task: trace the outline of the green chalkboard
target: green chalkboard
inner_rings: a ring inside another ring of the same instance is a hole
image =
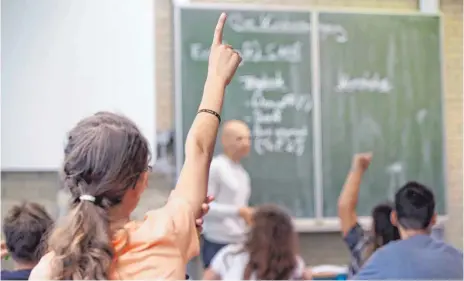
[[[315,212],[314,208],[313,149],[313,126],[311,85],[310,13],[302,11],[269,10],[263,9],[257,10],[213,8],[199,8],[194,6],[178,7],[175,12],[176,44],[176,85],[177,137],[184,142],[189,128],[196,114],[202,93],[207,70],[207,63],[213,31],[220,13],[224,11],[228,13],[228,21],[224,30],[224,39],[241,53],[243,62],[228,88],[222,115],[223,120],[238,119],[246,122],[251,128],[253,139],[251,152],[244,164],[250,175],[252,186],[251,205],[273,202],[288,208],[298,217],[313,217]],[[221,152],[219,144],[215,152]],[[183,159],[178,156],[177,163]],[[177,152],[182,149],[179,144]]]
[[[437,201],[437,208],[440,214],[445,213],[445,186],[443,129],[441,60],[440,53],[440,18],[436,16],[404,15],[375,15],[344,13],[319,13],[319,25],[330,31],[337,30],[338,38],[325,36],[321,32],[319,43],[320,49],[322,145],[324,216],[336,216],[336,202],[351,162],[352,155],[357,152],[372,151],[374,155],[371,165],[361,188],[359,214],[368,215],[373,205],[384,199],[391,199],[396,189],[407,180],[417,180],[434,189]]]
[[[196,114],[203,90],[212,33],[220,13],[224,11],[230,15],[224,33],[224,39],[241,53],[243,61],[227,91],[223,112],[223,120],[239,119],[249,124],[253,136],[252,151],[244,164],[250,175],[252,183],[252,205],[272,202],[284,206],[298,218],[335,217],[338,197],[351,164],[352,154],[372,150],[374,158],[361,188],[358,214],[368,215],[375,204],[391,198],[396,190],[408,180],[415,180],[430,186],[436,195],[439,214],[445,214],[445,182],[442,97],[440,17],[420,14],[398,15],[296,11],[281,9],[252,8],[248,6],[230,5],[195,4],[175,7],[176,158],[178,169],[183,161],[183,147],[187,132]],[[317,27],[318,34],[311,33],[311,27]],[[218,143],[216,153],[222,152]]]

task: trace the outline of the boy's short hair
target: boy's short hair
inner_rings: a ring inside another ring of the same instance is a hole
[[[28,202],[23,202],[22,204],[13,206],[7,213],[3,220],[3,233],[4,231],[6,245],[10,254],[14,260],[22,262],[38,262],[43,255],[46,249],[45,245],[48,233],[54,222],[43,206],[36,203]]]
[[[432,191],[424,185],[417,182],[407,182],[402,188],[398,190],[395,196],[395,207],[397,214],[398,223],[405,229],[424,230],[430,226],[432,219],[435,213],[435,199]]]

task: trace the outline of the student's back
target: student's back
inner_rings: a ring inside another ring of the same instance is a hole
[[[253,215],[251,228],[248,233],[246,241],[242,244],[230,244],[222,248],[214,257],[210,266],[204,273],[203,280],[306,280],[311,279],[311,273],[305,269],[303,260],[298,256],[296,236],[292,222],[292,218],[284,211],[275,205],[262,205],[257,208]]]
[[[229,244],[220,250],[217,255],[213,258],[213,262],[211,265],[211,269],[217,273],[220,276],[221,280],[239,280],[243,279],[245,272],[246,267],[249,262],[250,257],[249,253],[243,250],[243,245],[237,244]],[[305,266],[304,262],[301,257],[297,256],[296,258],[297,262],[295,267],[293,270],[291,275],[288,280],[301,280],[305,270]],[[249,280],[257,280],[256,273],[252,273]]]
[[[442,280],[446,279],[451,280],[463,280],[463,253],[457,249],[443,242],[424,234],[425,235],[416,235],[407,239],[392,242],[377,251],[367,263],[356,279],[372,279],[376,280],[381,279],[391,279]]]
[[[425,186],[416,182],[408,182],[395,193],[395,207],[391,214],[392,224],[398,226],[401,237],[400,241],[391,242],[375,252],[374,254],[361,269],[355,277],[355,279],[369,280],[390,279],[400,280],[404,279],[427,280],[463,280],[463,253],[451,246],[441,241],[433,239],[430,235],[431,229],[436,222],[435,201],[433,192]]]

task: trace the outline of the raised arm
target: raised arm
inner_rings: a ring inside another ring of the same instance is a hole
[[[348,174],[344,185],[338,201],[338,215],[340,219],[343,236],[346,236],[352,228],[356,225],[357,221],[356,207],[358,201],[359,189],[364,172],[366,171],[370,163],[372,157],[371,153],[361,153],[354,156],[351,169]]]
[[[176,187],[177,194],[184,198],[193,206],[196,217],[201,214],[201,206],[207,194],[208,175],[218,131],[219,123],[219,119],[213,113],[221,114],[225,90],[225,88],[230,82],[241,60],[240,56],[231,46],[222,44],[223,30],[226,19],[224,12],[220,17],[216,26],[210,53],[208,68],[208,73],[199,110],[207,110],[207,112],[199,112],[195,118],[187,136],[185,147],[185,160]]]

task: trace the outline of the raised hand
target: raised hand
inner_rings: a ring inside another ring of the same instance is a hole
[[[370,164],[372,157],[372,153],[368,152],[370,153],[363,153],[355,154],[353,158],[352,168],[355,169],[359,169],[357,170],[363,171],[367,170]]]
[[[227,16],[223,12],[219,18],[219,19],[214,32],[213,40],[210,51],[208,70],[208,79],[221,83],[225,86],[229,84],[233,77],[242,59],[238,53],[229,45],[223,43],[223,31]]]

